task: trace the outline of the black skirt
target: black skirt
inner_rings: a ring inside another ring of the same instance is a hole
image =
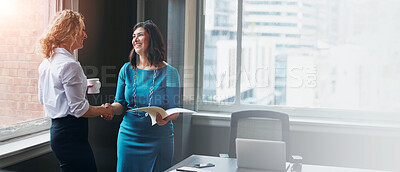
[[[83,117],[79,118],[69,115],[68,116],[61,118],[52,119],[52,124],[50,132],[50,137],[51,147],[55,155],[60,163],[60,172],[96,172],[97,170],[93,153],[88,141],[88,119]]]

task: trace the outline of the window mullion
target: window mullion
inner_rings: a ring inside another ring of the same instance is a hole
[[[237,26],[237,46],[236,71],[236,81],[235,104],[240,104],[241,96],[241,91],[240,93],[241,87],[241,64],[242,46],[242,20],[243,4],[243,0],[238,0],[238,7]]]
[[[197,19],[196,44],[196,55],[200,58],[196,58],[195,72],[196,71],[197,72],[196,76],[195,85],[196,85],[195,92],[195,102],[196,102],[193,109],[198,110],[198,104],[203,102],[203,83],[204,77],[203,79],[204,73],[203,74],[204,66],[204,48],[205,28],[205,11],[206,5],[205,7],[206,0],[198,0],[197,3],[198,8],[197,9],[197,14],[196,21]]]

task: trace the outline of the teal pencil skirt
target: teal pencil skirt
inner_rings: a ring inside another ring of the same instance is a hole
[[[120,129],[117,141],[117,172],[162,172],[171,167],[172,163],[174,148],[174,136],[163,138],[149,138],[132,135],[125,130],[120,128]]]

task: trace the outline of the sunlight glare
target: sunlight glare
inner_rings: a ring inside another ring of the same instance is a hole
[[[16,13],[16,1],[14,0],[0,0],[0,15],[3,16],[8,16],[13,14]]]

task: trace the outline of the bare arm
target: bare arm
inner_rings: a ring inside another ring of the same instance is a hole
[[[89,110],[81,117],[91,118],[92,117],[96,117],[102,115],[108,116],[112,118],[114,116],[114,112],[112,108],[109,108],[101,106],[89,106]]]

